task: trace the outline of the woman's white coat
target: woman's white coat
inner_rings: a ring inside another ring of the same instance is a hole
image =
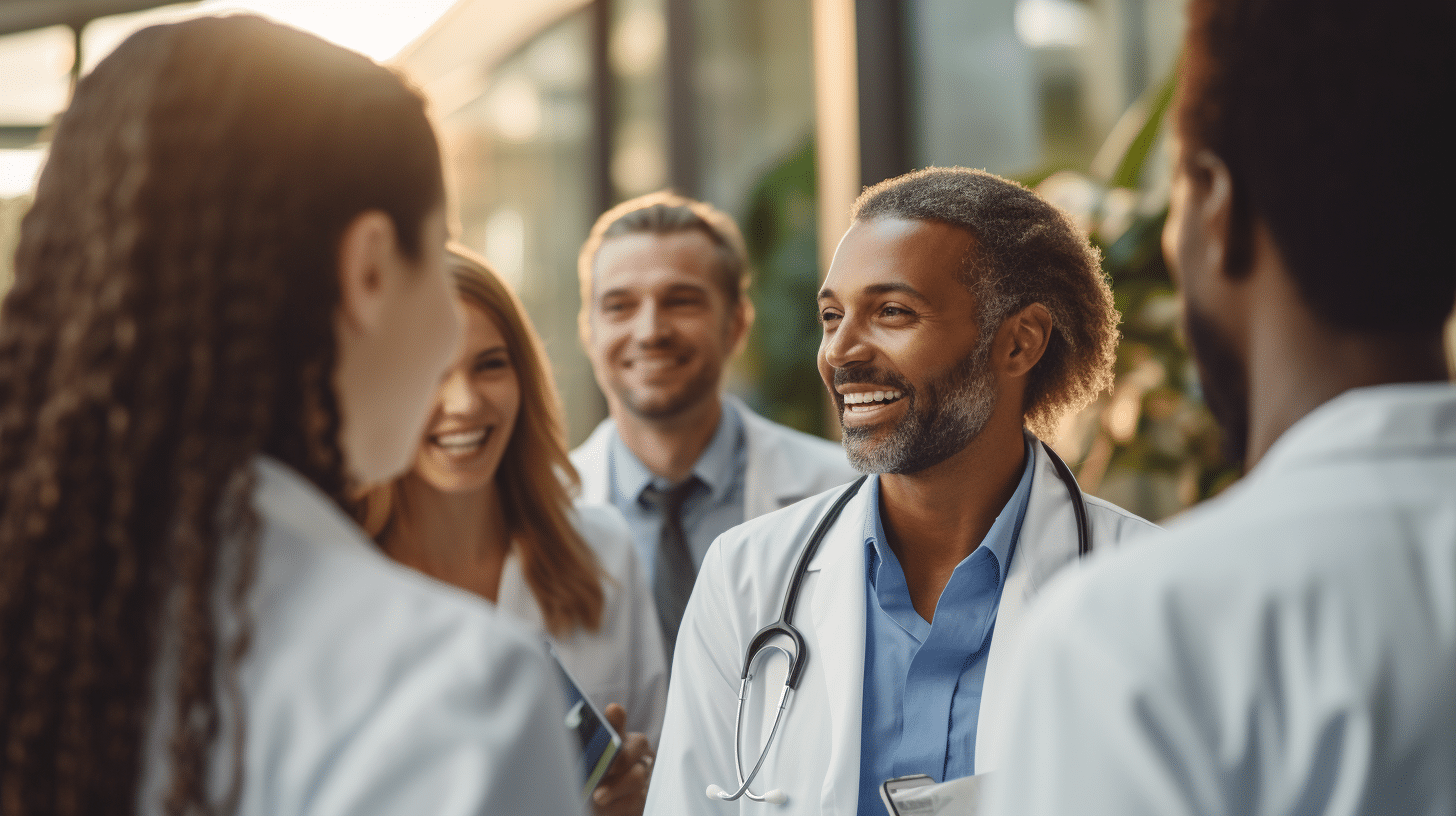
[[[253,641],[238,676],[245,724],[241,801],[236,812],[242,816],[479,816],[483,814],[581,814],[578,774],[563,725],[565,696],[535,639],[478,597],[390,561],[327,497],[289,468],[265,457],[257,463],[254,503],[261,531],[256,576],[248,596]],[[158,813],[168,774],[166,702],[173,699],[173,677],[164,664],[158,680],[159,715],[151,725],[140,813]],[[220,796],[231,778],[230,728],[219,741],[212,765],[214,789]]]

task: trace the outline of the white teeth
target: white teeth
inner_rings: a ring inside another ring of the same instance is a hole
[[[432,439],[439,447],[451,448],[467,448],[477,446],[484,442],[487,432],[486,428],[474,431],[450,433],[437,435]]]
[[[902,393],[897,390],[850,393],[843,394],[844,403],[848,406],[868,405],[874,403],[898,400],[902,397]]]

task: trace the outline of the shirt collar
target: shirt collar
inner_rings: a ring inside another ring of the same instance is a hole
[[[743,422],[736,409],[726,399],[723,403],[719,423],[709,443],[693,467],[692,474],[709,487],[711,501],[719,501],[732,487],[734,478],[742,469],[739,454],[746,449],[743,443]],[[651,483],[664,490],[672,486],[655,476],[625,444],[618,433],[613,433],[609,445],[609,463],[613,488],[618,497],[636,500]]]
[[[721,417],[714,435],[694,466],[693,474],[709,487],[711,501],[720,502],[732,487],[735,479],[743,470],[740,460],[747,447],[743,443],[743,423],[738,411],[725,399],[721,404]]]
[[[629,501],[636,501],[647,486],[652,483],[654,476],[623,442],[619,433],[612,433],[608,453],[608,462],[610,474],[610,482],[617,497]]]
[[[999,583],[1004,583],[1025,516],[1029,501],[1036,461],[1033,437],[1024,432],[1025,464],[1017,487],[977,549],[968,556],[957,569],[982,550],[989,552],[997,564]],[[867,509],[864,536],[869,550],[871,570],[868,578],[880,594],[882,605],[909,606],[908,587],[895,555],[888,545],[880,511],[879,494],[879,475],[875,474],[868,481]],[[896,564],[896,569],[887,571],[876,567],[888,562]]]

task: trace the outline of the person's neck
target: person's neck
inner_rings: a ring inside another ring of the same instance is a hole
[[[1248,326],[1249,430],[1246,469],[1252,469],[1291,426],[1326,402],[1353,388],[1408,382],[1441,382],[1449,379],[1441,331],[1379,335],[1339,330],[1312,314],[1291,277],[1276,263],[1266,263],[1253,269],[1248,304],[1250,315]]]
[[[402,501],[384,544],[389,556],[436,578],[475,592],[494,602],[498,597],[501,572],[510,549],[510,537],[498,491],[493,482],[478,490],[460,493],[447,493],[436,489],[410,473],[401,479]]]
[[[880,511],[889,544],[901,563],[915,610],[926,620],[931,621],[940,596],[957,565],[979,546],[1014,493],[1025,467],[1025,444],[1019,412],[1003,411],[999,406],[982,430],[965,449],[939,464],[915,474],[885,474],[880,477]]]
[[[670,417],[648,419],[635,414],[620,404],[611,404],[611,413],[622,441],[652,474],[674,485],[689,475],[716,433],[723,413],[722,396],[716,392]]]

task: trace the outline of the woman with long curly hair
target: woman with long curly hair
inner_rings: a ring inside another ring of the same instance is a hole
[[[464,314],[465,340],[441,384],[411,469],[393,482],[370,490],[359,505],[365,528],[391,557],[442,580],[476,593],[550,640],[563,664],[624,736],[624,747],[592,796],[596,811],[603,816],[641,814],[665,705],[667,674],[665,655],[652,598],[624,520],[616,509],[606,505],[574,505],[570,495],[578,480],[567,454],[560,402],[541,344],[519,300],[484,262],[462,247],[451,247],[448,261]]]
[[[461,336],[443,264],[445,229],[440,158],[420,97],[378,64],[313,37],[251,16],[152,27],[133,35],[81,82],[60,123],[17,249],[15,283],[0,311],[0,812],[7,814],[389,814],[568,813],[576,809],[559,696],[537,647],[478,600],[390,562],[347,517],[343,502],[359,485],[390,478],[407,466],[433,391]]]

